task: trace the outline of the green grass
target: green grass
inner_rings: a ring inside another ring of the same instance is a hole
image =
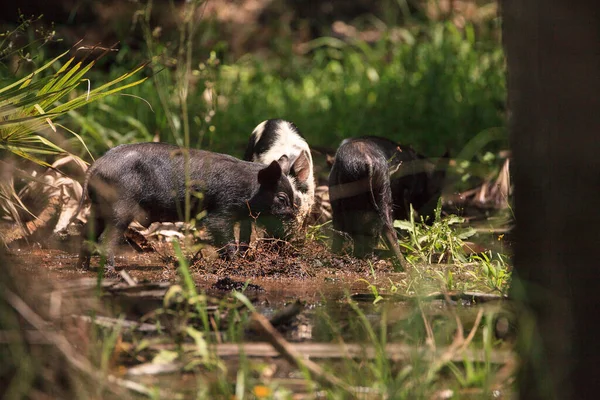
[[[421,278],[432,277],[441,283],[444,290],[455,291],[481,290],[503,294],[507,293],[511,280],[510,256],[497,251],[489,250],[481,253],[467,254],[467,250],[471,245],[464,241],[475,236],[477,232],[474,228],[466,224],[464,218],[453,215],[442,216],[441,198],[434,212],[434,220],[427,224],[423,221],[416,218],[412,206],[409,220],[394,221],[394,226],[403,232],[399,242],[400,246],[407,252],[406,259],[416,268],[417,274]],[[457,274],[463,277],[458,279]]]
[[[407,232],[408,236],[401,242],[401,246],[409,251],[408,261],[417,261],[429,263],[441,263],[443,259],[448,262],[463,263],[466,261],[465,253],[463,248],[464,244],[464,240],[472,236],[476,233],[474,229],[467,227],[455,227],[455,225],[464,223],[465,219],[454,215],[442,217],[441,212],[442,206],[440,197],[434,215],[434,219],[430,225],[426,225],[424,221],[420,221],[415,218],[415,213],[411,205],[410,219],[407,221],[395,221],[393,226]]]
[[[241,156],[251,130],[260,122],[269,118],[280,117],[295,121],[311,145],[335,148],[343,138],[361,135],[378,135],[409,144],[428,154],[439,155],[448,147],[455,155],[475,136],[485,130],[504,127],[505,78],[503,53],[499,44],[480,40],[469,25],[463,32],[449,23],[429,23],[405,30],[401,41],[385,36],[373,45],[358,41],[344,42],[331,38],[318,39],[310,44],[311,50],[303,56],[297,55],[275,62],[249,56],[230,63],[218,59],[215,52],[192,67],[186,79],[182,79],[181,64],[165,68],[166,61],[159,57],[153,57],[154,85],[149,81],[127,92],[145,100],[122,96],[112,96],[76,118],[77,129],[96,154],[122,142],[145,141],[157,134],[162,141],[184,144],[185,116],[189,125],[189,142],[192,147],[201,147]],[[486,146],[492,150],[506,145],[503,135],[496,135],[495,142]],[[184,87],[187,95],[184,101],[176,95]],[[111,70],[111,75],[120,73],[122,66]],[[207,102],[206,94],[210,92],[213,97]]]

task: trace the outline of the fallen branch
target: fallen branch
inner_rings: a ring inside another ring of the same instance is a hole
[[[143,323],[134,321],[101,316],[96,316],[93,318],[89,316],[83,315],[72,315],[71,317],[89,324],[94,323],[95,325],[107,328],[115,328],[120,326],[125,330],[129,329],[134,330],[145,333],[154,333],[160,331],[156,324]]]
[[[457,325],[456,332],[453,342],[448,347],[441,355],[440,357],[434,360],[429,368],[426,378],[426,383],[430,383],[441,369],[450,362],[458,355],[462,355],[474,337],[477,330],[483,314],[483,310],[479,309],[475,322],[467,338],[465,340],[463,325],[455,309],[452,305],[449,308],[455,319]],[[450,304],[451,302],[449,296],[445,293],[446,301]]]
[[[296,300],[295,302],[287,306],[282,310],[277,313],[271,318],[269,322],[274,326],[279,326],[287,323],[300,313],[304,308],[304,304],[301,300]]]
[[[184,364],[179,362],[161,363],[153,363],[151,362],[142,364],[132,367],[127,370],[127,375],[132,376],[150,376],[173,373],[178,373],[182,371],[184,367]]]
[[[104,387],[118,395],[113,385],[115,385],[146,396],[151,397],[156,396],[156,391],[151,390],[145,386],[135,382],[118,378],[110,374],[105,376],[93,366],[88,360],[81,356],[65,337],[53,331],[46,329],[51,325],[33,311],[21,298],[7,288],[4,288],[4,297],[9,304],[30,324],[38,331],[42,338],[53,345],[64,357],[67,362],[75,369],[92,378],[100,385],[104,382],[110,383]],[[168,393],[162,391],[160,395],[170,397]]]
[[[510,298],[506,295],[490,293],[474,292],[458,292],[452,293],[434,292],[424,296],[414,296],[398,294],[379,294],[384,300],[393,301],[421,301],[444,300],[451,303],[460,300],[469,301],[475,303],[481,303],[493,301],[510,300]],[[370,293],[358,293],[352,295],[351,299],[355,301],[363,301],[372,302],[376,297]]]
[[[271,324],[266,317],[253,311],[252,316],[252,322],[255,330],[262,333],[269,342],[279,353],[283,357],[291,364],[300,369],[305,369],[318,381],[329,386],[337,387],[349,394],[354,394],[353,388],[345,382],[324,370],[321,366],[306,358],[285,340],[282,336]]]
[[[133,279],[129,273],[123,269],[119,271],[119,274],[131,288],[137,286],[137,282]]]

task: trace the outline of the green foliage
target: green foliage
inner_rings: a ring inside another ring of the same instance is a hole
[[[475,42],[474,36],[461,32],[451,25],[439,23],[404,31],[404,39],[397,43],[386,36],[372,46],[362,42],[347,43],[331,39],[312,42],[311,57],[303,64],[286,66],[286,70],[275,74],[254,62],[221,67],[217,85],[220,93],[227,101],[227,107],[219,107],[214,118],[217,134],[244,132],[269,116],[282,116],[296,122],[306,135],[310,144],[322,146],[336,146],[343,138],[367,134],[381,135],[391,139],[412,144],[433,153],[443,153],[445,146],[456,149],[464,145],[471,137],[485,129],[503,125],[503,116],[499,109],[504,101],[503,55],[499,46],[490,50]]]
[[[326,232],[326,228],[331,224],[331,220],[319,225],[311,225],[307,227],[305,238],[309,241],[315,241],[325,243],[330,239]]]
[[[441,217],[441,198],[435,210],[435,218],[433,222],[430,226],[423,221],[419,222],[415,220],[415,214],[411,204],[410,221],[395,221],[394,226],[408,232],[408,237],[401,240],[400,245],[409,250],[408,260],[425,262],[430,263],[439,263],[446,259],[449,262],[462,263],[466,262],[464,248],[464,240],[474,235],[476,231],[471,227],[463,228],[456,228],[455,225],[464,223],[464,219],[455,215],[450,215],[446,217]],[[453,279],[450,275],[449,279]]]
[[[441,199],[436,208],[434,221],[429,225],[415,219],[414,211],[411,206],[411,215],[408,221],[399,220],[394,222],[394,226],[406,232],[405,236],[400,239],[400,245],[409,252],[406,256],[408,261],[414,264],[425,263],[424,274],[435,277],[444,284],[444,289],[449,291],[481,289],[481,284],[488,290],[496,291],[506,295],[511,281],[511,269],[508,256],[492,250],[476,254],[467,255],[466,249],[470,245],[464,241],[477,233],[473,227],[464,226],[464,219],[455,215],[441,216]],[[457,272],[468,277],[468,281],[456,278]],[[438,264],[442,262],[447,262],[445,267]]]
[[[56,126],[52,121],[68,112],[112,94],[142,83],[146,78],[130,83],[122,83],[141,70],[143,66],[137,68],[93,89],[89,87],[90,83],[89,79],[84,78],[86,74],[94,65],[95,61],[84,64],[71,58],[55,73],[44,76],[42,72],[50,68],[57,62],[68,54],[68,50],[36,69],[33,73],[6,86],[0,88],[0,149],[8,150],[17,155],[42,165],[49,166],[39,155],[64,153],[65,151],[45,136],[42,132],[51,129],[56,132]],[[83,83],[88,83],[88,90],[72,97],[65,102],[60,102]]]
[[[142,85],[129,92],[146,100],[152,105],[152,110],[143,102],[120,96],[107,98],[104,111],[99,105],[89,109],[82,117],[94,120],[95,128],[78,118],[82,135],[87,136],[90,131],[90,148],[97,152],[125,141],[142,141],[155,134],[163,141],[184,144],[187,131],[190,145],[241,156],[251,130],[264,119],[280,117],[295,121],[312,146],[336,147],[343,138],[367,134],[378,135],[409,144],[429,154],[442,154],[447,147],[456,152],[478,133],[491,128],[499,128],[490,148],[505,142],[503,109],[505,96],[503,54],[499,44],[478,41],[471,26],[462,31],[448,23],[430,23],[403,29],[400,39],[385,31],[380,41],[370,44],[356,40],[347,42],[332,38],[319,38],[308,44],[305,55],[295,55],[275,61],[250,56],[228,63],[220,59],[214,51],[198,62],[190,64],[190,45],[195,39],[188,27],[183,34],[183,42],[171,49],[158,42],[147,27],[146,37],[156,72],[153,76],[154,86]],[[130,117],[129,121],[114,117],[108,110],[117,110]],[[126,136],[113,135],[111,131],[126,132]],[[118,74],[121,67],[115,67],[110,74]],[[109,127],[102,135],[99,126]],[[146,127],[142,130],[133,125]]]
[[[0,69],[6,68],[5,62],[14,57],[18,60],[17,72],[23,64],[32,63],[35,56],[40,52],[44,45],[50,42],[59,42],[62,40],[56,36],[56,32],[53,28],[53,23],[50,30],[39,24],[43,17],[43,15],[27,17],[21,14],[18,18],[18,24],[13,28],[0,33]],[[25,41],[19,40],[24,36],[29,36],[30,40]]]
[[[373,304],[377,304],[379,302],[383,300],[383,298],[379,293],[379,289],[376,285],[369,282],[368,280],[364,279],[360,279],[359,281],[365,283],[373,296],[374,300],[373,299]]]
[[[178,270],[185,288],[185,297],[189,299],[190,304],[192,304],[203,324],[203,328],[208,331],[210,329],[206,307],[206,297],[198,295],[195,284],[191,276],[186,258],[184,257],[178,242],[176,240],[173,244],[179,264]]]
[[[510,285],[512,274],[511,270],[507,263],[507,257],[499,253],[494,254],[490,251],[477,255],[471,256],[471,260],[481,266],[481,274],[487,286],[503,294],[507,294]]]
[[[63,127],[56,122],[67,113],[143,82],[145,78],[129,83],[124,82],[142,70],[143,65],[117,76],[105,83],[92,87],[92,83],[87,76],[96,63],[96,59],[86,62],[77,60],[73,57],[64,61],[70,51],[65,51],[52,59],[46,60],[32,72],[19,79],[16,72],[8,75],[0,87],[0,155],[5,156],[7,152],[47,167],[52,164],[46,159],[66,152],[58,143],[62,138],[57,133],[57,127]],[[0,43],[0,63],[11,57],[29,58],[26,50],[35,50],[47,42],[50,36],[46,33],[40,38],[20,46],[12,44],[15,36],[25,30],[35,21],[31,19],[23,19],[16,29],[3,34]],[[3,182],[0,188],[0,205],[9,212],[15,221],[24,229],[17,208],[25,208],[18,198],[11,177],[9,182]],[[65,128],[69,132],[85,147],[83,140],[78,134]]]

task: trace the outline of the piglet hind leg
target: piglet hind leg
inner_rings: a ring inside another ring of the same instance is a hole
[[[86,224],[83,227],[80,237],[80,251],[76,268],[79,270],[87,271],[90,267],[91,256],[96,246],[96,244],[106,226],[103,218],[99,216],[94,207],[92,207],[91,213]]]
[[[338,200],[332,203],[332,252],[339,254],[345,253],[348,245],[352,244],[354,250],[355,249],[354,245],[356,241],[355,226],[357,225],[354,220],[357,214],[357,211],[347,206],[348,199],[342,201]]]
[[[139,210],[137,203],[127,199],[123,199],[112,204],[111,212],[107,214],[110,222],[104,234],[102,242],[103,251],[105,251],[106,257],[105,274],[115,274],[115,251],[124,240],[124,235],[129,225],[134,219]]]
[[[105,275],[116,275],[115,262],[115,252],[124,238],[124,235],[128,227],[131,220],[126,220],[114,225],[109,226],[105,232],[102,241],[102,249],[106,256],[106,263],[104,266],[104,271]]]
[[[393,262],[394,266],[404,271],[408,271],[408,263],[401,252],[399,247],[397,234],[394,228],[389,224],[385,224],[383,231],[384,238],[391,250],[394,255]]]

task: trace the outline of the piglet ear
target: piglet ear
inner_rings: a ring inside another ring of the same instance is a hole
[[[306,151],[302,151],[299,157],[295,161],[292,167],[292,174],[296,177],[298,181],[303,183],[308,181],[310,177],[310,159]]]
[[[326,162],[329,167],[332,167],[335,161],[335,156],[333,156],[330,154],[326,154]]]
[[[288,175],[290,171],[290,161],[287,155],[282,155],[277,162],[280,165],[282,172],[284,175]]]
[[[282,174],[282,169],[280,165],[277,161],[272,161],[270,165],[263,169],[258,172],[258,181],[260,185],[271,186],[276,186]]]

